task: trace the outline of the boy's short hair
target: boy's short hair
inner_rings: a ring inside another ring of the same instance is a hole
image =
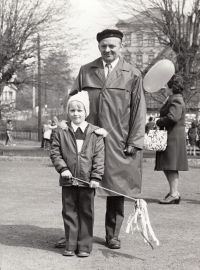
[[[68,112],[70,109],[70,105],[71,107],[72,103],[76,102],[79,109],[81,108],[81,104],[84,108],[85,110],[84,104],[82,102],[75,100],[73,101],[71,101],[68,106]]]

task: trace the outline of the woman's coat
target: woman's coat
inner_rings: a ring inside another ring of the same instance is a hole
[[[107,80],[105,80],[104,70],[102,60],[103,59],[99,58],[93,62],[81,67],[80,71],[74,86],[71,92],[71,96],[78,91],[84,90],[88,92],[90,101],[90,113],[86,121],[103,128],[109,133],[105,140],[105,170],[101,185],[106,188],[113,190],[122,194],[130,196],[141,191],[142,163],[142,151],[138,151],[135,156],[127,156],[124,151],[126,145],[131,145],[141,149],[143,148],[144,135],[145,131],[146,107],[142,84],[142,80],[140,72],[121,58]],[[101,189],[97,189],[100,195],[116,196],[115,193],[106,192]]]
[[[180,94],[174,94],[169,97],[167,101],[162,107],[160,111],[160,117],[156,123],[161,129],[165,128],[168,134],[167,145],[166,150],[161,152],[156,152],[156,161],[155,170],[165,170],[188,171],[188,165],[186,145],[185,121],[185,116],[186,110],[182,95]]]

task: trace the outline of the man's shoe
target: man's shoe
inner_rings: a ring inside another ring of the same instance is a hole
[[[108,238],[106,239],[107,247],[111,249],[120,249],[121,245],[120,240],[116,237],[111,238],[110,239]]]
[[[63,254],[63,256],[74,256],[75,254],[75,252],[73,251],[65,250]]]
[[[81,251],[79,251],[77,255],[79,257],[87,257],[91,254],[89,252]]]
[[[57,248],[65,248],[66,244],[66,240],[65,236],[59,240],[55,245],[54,247]]]

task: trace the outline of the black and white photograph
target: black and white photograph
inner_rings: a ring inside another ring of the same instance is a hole
[[[0,206],[0,270],[123,270],[200,270],[200,265],[200,52],[200,0],[0,0]]]

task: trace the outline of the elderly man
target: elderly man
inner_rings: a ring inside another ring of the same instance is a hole
[[[106,215],[105,221],[106,237],[106,243],[109,248],[114,249],[119,249],[121,245],[119,238],[120,229],[124,218],[124,195],[133,196],[141,191],[142,163],[142,152],[145,129],[146,107],[144,96],[140,71],[125,61],[121,55],[123,33],[115,29],[107,29],[97,34],[98,45],[101,57],[88,64],[81,67],[79,74],[76,80],[70,95],[73,95],[82,90],[88,91],[90,100],[90,114],[87,119],[88,122],[103,128],[107,130],[108,135],[105,139],[105,173],[101,185],[105,188],[121,194],[119,197],[115,193],[106,191],[100,188],[97,190],[97,194],[107,196]],[[55,246],[60,247],[64,244],[64,239]]]

